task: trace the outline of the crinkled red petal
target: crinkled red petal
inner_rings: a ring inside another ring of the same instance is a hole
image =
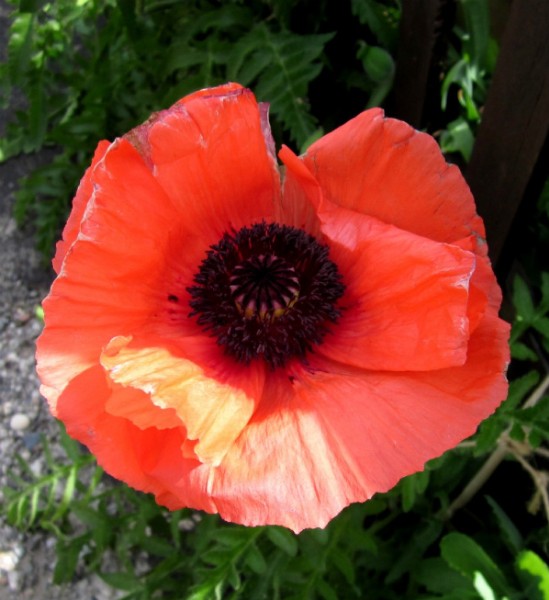
[[[385,118],[381,109],[372,109],[364,112],[314,143],[308,150],[303,159],[307,167],[318,181],[327,197],[335,203],[347,208],[376,217],[385,222],[436,241],[453,242],[474,233],[484,238],[484,226],[476,211],[471,193],[458,168],[446,163],[435,140],[431,136],[417,131],[402,121]]]
[[[57,243],[55,256],[52,261],[52,265],[56,273],[59,274],[63,260],[73,242],[76,240],[85,210],[93,192],[93,188],[92,175],[96,165],[102,159],[110,145],[109,141],[101,141],[96,148],[91,165],[86,171],[79,185],[77,192],[73,201],[72,209],[62,234],[62,239]]]
[[[321,233],[330,248],[330,256],[341,272],[346,289],[341,302],[341,316],[317,351],[337,361],[367,369],[388,370],[423,370],[444,368],[465,363],[469,333],[468,309],[469,303],[469,281],[477,264],[474,254],[457,246],[433,241],[384,223],[375,218],[343,208],[324,198],[322,190],[302,162],[286,148],[280,154],[286,165],[285,187],[300,188],[302,196],[315,206]]]
[[[290,382],[281,375],[273,379],[252,419],[213,476],[212,495],[220,514],[226,519],[250,525],[269,524],[283,525],[297,532],[308,527],[322,527],[349,503],[363,501],[394,486],[402,477],[423,469],[425,462],[438,456],[475,432],[480,421],[490,415],[505,397],[508,386],[503,372],[509,358],[507,343],[509,326],[491,313],[484,317],[471,339],[467,363],[463,366],[427,372],[403,373],[385,373],[346,368],[315,357],[310,367]]]

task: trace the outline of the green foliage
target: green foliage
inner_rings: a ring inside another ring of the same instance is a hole
[[[449,566],[471,580],[473,580],[476,573],[481,573],[490,587],[500,596],[505,594],[509,587],[501,570],[479,544],[478,544],[471,538],[463,534],[457,533],[449,533],[441,542],[441,556],[446,561]]]
[[[9,524],[22,529],[27,529],[38,526],[61,534],[58,524],[68,515],[69,507],[78,495],[86,502],[94,492],[100,475],[100,469],[94,466],[93,458],[88,454],[83,453],[75,442],[62,432],[61,443],[71,462],[65,465],[58,464],[53,458],[47,440],[41,440],[48,473],[36,475],[26,461],[18,455],[14,456],[18,466],[17,472],[12,470],[13,486],[3,490],[6,499],[5,506],[5,514]],[[85,471],[88,482],[85,486],[79,479]],[[91,475],[88,467],[92,468]]]
[[[398,40],[398,27],[401,15],[401,3],[397,0],[390,0],[386,2],[378,0],[351,0],[352,12],[359,19],[360,23],[367,26],[381,46],[393,53],[396,51]]]
[[[365,72],[371,84],[371,94],[367,107],[371,107],[380,106],[392,87],[395,71],[395,63],[389,52],[378,46],[371,46],[362,41],[359,44],[359,50],[356,57],[361,60]]]
[[[533,551],[526,549],[519,551],[514,562],[504,569],[488,554],[484,548],[469,536],[455,532],[445,536],[440,544],[442,558],[451,569],[464,577],[459,580],[459,591],[448,589],[444,583],[443,596],[434,596],[447,599],[454,598],[481,598],[485,600],[547,600],[549,596],[549,567],[545,561]]]
[[[227,73],[230,80],[238,81],[243,85],[253,88],[259,100],[268,101],[273,115],[277,115],[285,128],[291,132],[296,142],[302,147],[315,130],[316,122],[305,102],[309,83],[316,78],[322,69],[322,65],[317,60],[321,54],[326,43],[332,38],[333,34],[303,36],[284,32],[273,34],[264,23],[260,23],[238,41],[227,56]]]
[[[447,128],[440,133],[440,145],[443,152],[448,154],[459,153],[465,161],[469,161],[471,157],[475,138],[470,124],[464,116],[461,116],[447,124]]]
[[[489,4],[481,0],[461,0],[460,4],[463,11],[465,25],[464,29],[457,27],[456,32],[461,42],[461,48],[459,53],[452,47],[450,60],[454,63],[448,71],[441,85],[442,104],[443,110],[447,105],[450,87],[456,84],[459,90],[458,97],[459,102],[466,112],[467,120],[472,121],[480,121],[480,114],[478,104],[485,98],[486,90],[486,79],[488,64],[492,69],[495,65],[495,61],[489,60],[488,51],[494,42],[490,37]]]
[[[481,119],[481,109],[486,99],[487,91],[495,65],[499,47],[490,30],[490,4],[484,0],[460,0],[459,5],[461,12],[461,22],[453,29],[458,42],[457,46],[449,45],[447,65],[441,87],[441,104],[443,111],[449,111],[452,104],[452,111],[456,112],[456,103],[459,108],[459,115],[450,121],[440,133],[440,144],[443,152],[459,154],[466,162],[470,160],[477,126]]]
[[[540,277],[540,298],[539,303],[535,304],[531,290],[523,279],[519,275],[515,277],[512,295],[513,303],[516,309],[516,319],[513,328],[511,338],[513,357],[523,360],[527,359],[536,360],[535,356],[525,351],[525,346],[520,341],[528,330],[533,330],[537,335],[541,336],[545,345],[549,337],[549,272],[541,272]],[[549,352],[549,345],[545,348]]]
[[[537,554],[529,550],[524,550],[517,558],[517,567],[524,573],[528,573],[532,578],[531,588],[532,598],[536,597],[542,600],[547,600],[549,597],[549,567],[545,561]]]
[[[380,106],[388,95],[392,87],[395,73],[395,62],[393,57],[396,52],[397,46],[398,25],[401,17],[401,10],[398,2],[382,2],[375,0],[353,0],[351,4],[353,13],[366,28],[364,33],[373,36],[373,40],[367,41],[363,39],[358,39],[358,46],[357,57],[360,61],[364,70],[364,75],[356,86],[369,91],[369,97],[366,107]],[[375,41],[374,45],[371,41]]]

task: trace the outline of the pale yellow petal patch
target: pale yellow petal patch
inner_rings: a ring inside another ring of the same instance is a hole
[[[201,367],[189,360],[172,355],[166,348],[159,347],[131,348],[132,338],[119,336],[111,340],[101,355],[101,364],[115,383],[128,387],[136,388],[150,395],[152,403],[161,408],[174,410],[186,429],[188,439],[197,441],[193,451],[201,462],[214,466],[218,465],[250,419],[254,411],[256,401],[243,391],[222,383],[206,375]]]

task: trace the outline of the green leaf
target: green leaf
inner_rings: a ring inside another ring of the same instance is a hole
[[[207,54],[204,49],[191,46],[185,41],[173,44],[166,56],[163,67],[163,71],[166,77],[178,70],[187,70],[202,64],[206,61]]]
[[[42,306],[43,305],[37,305],[34,310],[34,314],[37,319],[42,323],[44,323],[44,310]]]
[[[492,450],[498,441],[501,434],[507,427],[507,421],[497,414],[492,416],[483,422],[475,439],[475,443],[474,454],[477,456],[482,455]]]
[[[336,547],[330,552],[330,557],[334,565],[342,574],[347,582],[353,587],[355,583],[355,568],[353,562],[347,553]]]
[[[549,318],[545,317],[538,317],[533,323],[533,327],[540,333],[544,336],[549,339]]]
[[[78,473],[78,468],[75,464],[71,469],[66,481],[65,487],[61,501],[61,506],[68,506],[72,501],[74,497],[75,492]]]
[[[452,592],[458,592],[464,599],[468,597],[466,592],[471,590],[471,585],[464,576],[453,569],[440,557],[424,559],[415,567],[411,573],[414,579],[423,585],[428,591],[439,594],[448,594]]]
[[[387,575],[384,581],[388,584],[395,582],[407,572],[412,571],[428,549],[438,537],[442,529],[442,524],[436,520],[429,520],[416,529],[413,536],[399,549],[399,555],[395,558]]]
[[[240,527],[227,527],[223,528],[218,528],[215,534],[215,540],[222,545],[232,549],[240,546],[245,543],[248,537],[246,530]]]
[[[454,532],[445,536],[440,544],[442,556],[450,566],[473,581],[477,572],[481,572],[490,585],[499,595],[503,595],[507,593],[509,587],[503,574],[499,568],[481,546],[471,538],[461,533]]]
[[[362,64],[369,81],[375,84],[370,91],[370,97],[367,103],[368,108],[381,105],[386,96],[392,88],[395,70],[395,64],[391,55],[383,48],[374,46],[370,46],[364,42],[360,42],[359,50],[357,54],[357,58],[362,61]]]
[[[511,429],[509,433],[510,438],[516,441],[523,442],[525,439],[525,433],[524,429],[521,425],[520,423],[513,422]]]
[[[34,20],[34,15],[30,13],[23,13],[16,16],[12,23],[8,45],[8,64],[9,84],[16,86],[22,84],[31,63]]]
[[[541,301],[539,305],[539,310],[544,314],[549,311],[549,272],[541,272],[541,292],[542,296]],[[548,215],[549,217],[549,179],[546,185],[547,190],[547,201],[546,203]]]
[[[409,476],[403,479],[401,483],[402,497],[402,507],[404,512],[409,512],[413,507],[416,501],[416,498],[424,493],[429,483],[429,472],[425,470]]]
[[[165,540],[159,537],[151,536],[152,537],[144,536],[140,541],[140,546],[150,555],[158,557],[168,557],[172,555],[174,550],[172,545],[170,541]]]
[[[393,58],[387,51],[380,47],[370,46],[367,44],[363,43],[357,54],[357,58],[362,61],[363,67],[365,71],[371,80],[377,83],[384,81],[393,77],[395,69],[395,64]]]
[[[19,131],[9,139],[7,138],[0,138],[0,163],[7,161],[10,158],[22,152],[25,144],[25,139],[23,132]]]
[[[382,45],[390,49],[394,48],[398,39],[398,26],[401,15],[399,4],[395,2],[395,6],[389,6],[384,2],[377,2],[374,0],[352,0],[352,11],[359,19],[360,23],[368,26]]]
[[[508,412],[516,408],[525,398],[529,392],[533,390],[533,389],[539,381],[540,377],[538,371],[529,371],[526,375],[514,380],[510,383],[508,397],[502,407],[502,412]]]
[[[474,143],[474,135],[468,122],[462,117],[448,123],[447,130],[443,131],[440,138],[441,149],[443,153],[460,153],[466,162],[470,160]]]
[[[549,440],[549,396],[544,396],[533,406],[516,410],[511,413],[514,426],[522,426],[522,432],[528,434],[528,439],[531,446],[536,447],[544,440]]]
[[[297,555],[298,549],[298,543],[295,535],[286,529],[280,527],[270,526],[266,528],[266,534],[271,542],[289,556],[294,557]]]
[[[538,598],[541,600],[549,600],[549,567],[546,562],[543,561],[539,555],[530,550],[522,551],[517,558],[517,564],[518,568],[534,577],[537,581],[537,587],[540,593]]]
[[[506,541],[509,548],[513,553],[519,552],[523,546],[523,538],[519,531],[509,517],[497,503],[494,499],[486,495],[486,499],[492,509],[498,523],[500,529],[503,535],[503,539]]]
[[[234,562],[230,562],[228,570],[228,578],[227,576],[228,581],[233,588],[238,591],[242,585],[241,577],[239,572]],[[220,599],[224,597],[220,596]]]
[[[256,544],[252,544],[249,548],[245,558],[245,562],[250,568],[253,572],[259,575],[263,575],[267,570],[267,563],[261,552]]]
[[[87,536],[80,536],[66,543],[63,539],[58,539],[56,547],[56,562],[53,575],[53,582],[57,585],[71,581],[75,573],[80,554],[87,541]]]
[[[28,521],[29,527],[33,524],[36,518],[38,511],[40,495],[40,488],[35,488],[31,495],[30,508],[28,517]]]
[[[109,516],[89,506],[75,502],[71,508],[71,509],[75,516],[92,530],[102,529],[104,527],[109,527]]]
[[[60,442],[61,446],[65,452],[72,462],[78,462],[82,455],[82,451],[80,446],[78,442],[69,436],[66,431],[64,424],[60,421],[58,421],[60,434]]]
[[[214,548],[204,552],[201,556],[201,560],[205,563],[212,566],[216,567],[224,565],[230,560],[230,552],[225,549]]]
[[[459,84],[465,79],[466,75],[467,64],[465,60],[461,59],[456,62],[448,71],[442,82],[441,91],[441,107],[444,112],[447,108],[448,96],[451,85],[455,83]]]
[[[317,590],[321,598],[325,600],[340,600],[340,596],[336,592],[334,588],[324,579],[320,579],[317,583]]]
[[[143,588],[138,578],[132,572],[114,572],[110,573],[104,572],[98,572],[100,577],[113,588],[128,591],[136,591]]]
[[[211,34],[216,31],[228,31],[234,28],[242,32],[249,30],[254,22],[254,16],[248,8],[244,6],[239,6],[234,3],[227,2],[210,10],[206,8],[194,14],[192,20],[187,25],[182,33],[187,39],[193,37],[202,37],[206,34]]]
[[[524,280],[518,275],[516,275],[514,281],[512,297],[513,303],[516,310],[516,320],[520,322],[522,321],[529,323],[533,321],[535,317],[535,310],[530,291]]]
[[[188,594],[185,598],[185,600],[212,600],[212,587],[209,581],[192,588]]]
[[[464,14],[466,29],[469,34],[466,40],[466,50],[472,61],[472,63],[480,69],[486,65],[487,55],[490,38],[490,15],[489,4],[484,0],[461,0],[461,4]]]
[[[518,341],[516,341],[511,344],[511,355],[513,359],[520,360],[526,360],[534,362],[538,361],[538,357],[536,353],[530,348],[523,343]]]
[[[102,547],[106,546],[113,530],[110,519],[108,515],[81,502],[76,502],[71,505],[71,513],[84,524],[88,527],[92,534],[93,538],[98,546]]]

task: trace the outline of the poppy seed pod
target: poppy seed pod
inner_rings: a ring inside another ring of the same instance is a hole
[[[53,414],[65,423],[68,433],[91,449],[107,472],[154,497],[170,509],[190,507],[220,514],[224,519],[248,525],[279,524],[295,530],[322,526],[346,506],[385,491],[470,435],[507,395],[508,325],[498,318],[501,295],[488,259],[484,228],[468,188],[457,168],[446,164],[434,139],[372,108],[316,142],[300,158],[283,146],[277,163],[264,105],[258,104],[251,92],[234,83],[193,93],[112,143],[101,142],[81,183],[53,262],[57,277],[44,304],[45,328],[38,342],[37,359],[42,388]]]

